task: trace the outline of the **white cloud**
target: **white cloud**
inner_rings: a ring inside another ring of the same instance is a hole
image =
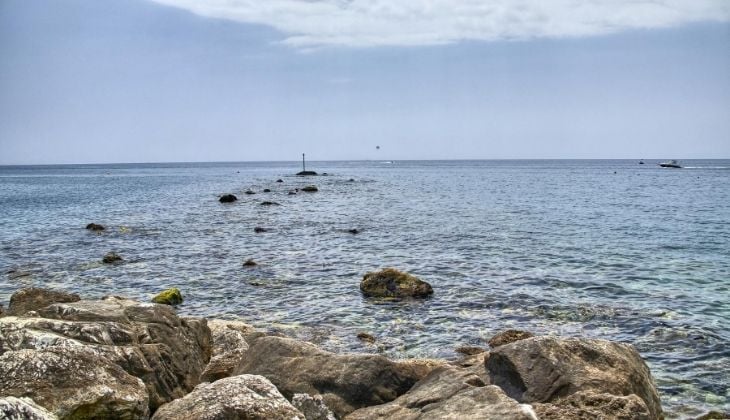
[[[629,29],[662,28],[703,21],[730,21],[730,0],[470,0],[151,0],[158,3],[182,8],[203,16],[271,26],[285,34],[284,43],[299,48],[308,48],[326,46],[401,46],[446,44],[466,40],[488,41],[514,39],[575,37],[607,34]]]

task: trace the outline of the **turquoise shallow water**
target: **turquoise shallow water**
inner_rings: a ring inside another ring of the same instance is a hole
[[[329,176],[302,179],[294,176],[298,163],[243,163],[50,166],[0,167],[0,301],[5,304],[14,290],[31,285],[66,289],[90,298],[113,294],[147,300],[163,287],[180,286],[187,301],[179,309],[184,314],[239,318],[265,328],[278,329],[337,351],[380,351],[392,357],[456,357],[452,349],[461,344],[479,344],[504,328],[526,329],[536,333],[605,338],[634,344],[650,364],[670,417],[687,417],[711,409],[730,411],[730,160],[684,161],[685,169],[661,169],[652,161],[541,161],[311,162],[310,167]],[[362,298],[357,287],[363,273],[390,265],[414,273],[434,285],[435,297],[421,302],[383,303]],[[112,249],[127,260],[119,266],[102,266],[101,257]],[[377,335],[381,347],[367,346],[354,337],[361,330]],[[320,187],[318,193],[287,195],[288,190],[313,183]],[[240,198],[232,205],[219,204],[216,197],[230,191]],[[108,230],[100,234],[83,229],[88,222],[102,223]],[[245,269],[241,263],[251,257],[261,265]],[[263,200],[276,201],[281,206],[260,206]],[[255,226],[270,228],[266,233],[254,233]],[[345,231],[353,227],[363,231],[355,236]],[[242,194],[251,187],[256,195]]]

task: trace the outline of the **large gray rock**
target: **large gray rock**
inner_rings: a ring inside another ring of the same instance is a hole
[[[212,356],[201,376],[201,382],[212,382],[216,380],[230,376],[233,371],[241,362],[243,356],[249,347],[244,336],[253,332],[254,328],[247,324],[237,321],[215,320],[210,320],[207,322],[211,332],[212,342]]]
[[[22,315],[29,311],[34,311],[45,307],[53,303],[74,302],[81,300],[79,295],[65,292],[31,287],[20,289],[11,296],[7,315]]]
[[[431,285],[408,273],[402,272],[393,268],[387,268],[382,270],[365,274],[360,284],[360,291],[367,297],[377,297],[394,298],[398,299],[408,297],[415,297],[420,298],[429,296],[434,293]]]
[[[249,340],[250,347],[245,354],[241,364],[234,370],[234,374],[253,374],[265,376],[288,398],[292,398],[295,393],[304,393],[312,395],[321,394],[326,405],[341,417],[361,407],[380,404],[391,401],[409,390],[427,371],[422,367],[407,363],[398,363],[376,355],[338,355],[324,351],[311,344],[287,338],[264,336]]]
[[[312,396],[308,394],[295,394],[292,398],[292,405],[302,413],[306,420],[338,420],[334,414],[326,405],[321,395]]]
[[[619,396],[591,391],[581,391],[564,398],[560,399],[552,403],[542,404],[534,404],[534,408],[540,420],[561,420],[565,419],[588,420],[600,419],[631,420],[650,420],[651,416],[645,402],[635,395]]]
[[[253,420],[304,420],[304,415],[291,405],[281,394],[272,383],[262,376],[250,375],[240,375],[219,380],[213,383],[203,383],[197,386],[190,394],[162,406],[153,416],[152,420],[236,420],[240,419]]]
[[[32,399],[26,398],[4,397],[0,399],[0,420],[58,420],[58,417],[49,411],[35,403]]]
[[[500,346],[491,352],[485,363],[492,383],[501,387],[511,397],[521,402],[530,403],[552,402],[580,391],[592,391],[619,396],[636,395],[644,401],[652,418],[662,418],[662,411],[658,394],[648,368],[636,350],[630,345],[600,340],[578,339],[561,339],[554,337],[534,337]]]
[[[390,403],[360,409],[349,414],[345,420],[400,419],[406,420],[417,419],[509,419],[536,420],[537,418],[529,405],[523,405],[505,395],[500,388],[486,384],[476,375],[463,369],[451,366],[445,366],[436,369],[414,386],[410,391]]]
[[[30,398],[53,413],[61,419],[100,418],[137,419],[149,416],[149,405],[147,389],[141,380],[128,374],[118,366],[93,349],[85,346],[72,346],[70,347],[51,347],[39,350],[20,350],[6,352],[0,356],[0,383],[0,395]]]
[[[59,348],[84,347],[104,357],[131,375],[140,378],[147,387],[150,408],[154,410],[160,405],[189,393],[199,382],[200,375],[210,359],[210,331],[205,320],[192,318],[179,318],[170,306],[147,303],[141,303],[117,297],[109,297],[102,300],[52,304],[37,311],[38,317],[27,318],[9,317],[0,318],[0,354],[26,349],[37,350]],[[33,378],[19,378],[29,381]]]

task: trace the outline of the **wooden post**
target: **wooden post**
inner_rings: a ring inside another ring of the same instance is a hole
[[[305,168],[305,155],[303,152],[302,157],[302,166],[303,164],[302,169],[303,173],[306,169]]]

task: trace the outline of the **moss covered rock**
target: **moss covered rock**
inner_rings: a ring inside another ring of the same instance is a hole
[[[172,305],[177,305],[182,303],[183,299],[180,290],[177,288],[171,288],[161,292],[156,296],[152,300],[152,302],[161,304]]]
[[[427,297],[434,293],[431,285],[410,274],[391,268],[387,268],[377,272],[372,272],[365,274],[360,284],[360,289],[363,294],[368,297],[386,297],[393,298],[416,297]]]

